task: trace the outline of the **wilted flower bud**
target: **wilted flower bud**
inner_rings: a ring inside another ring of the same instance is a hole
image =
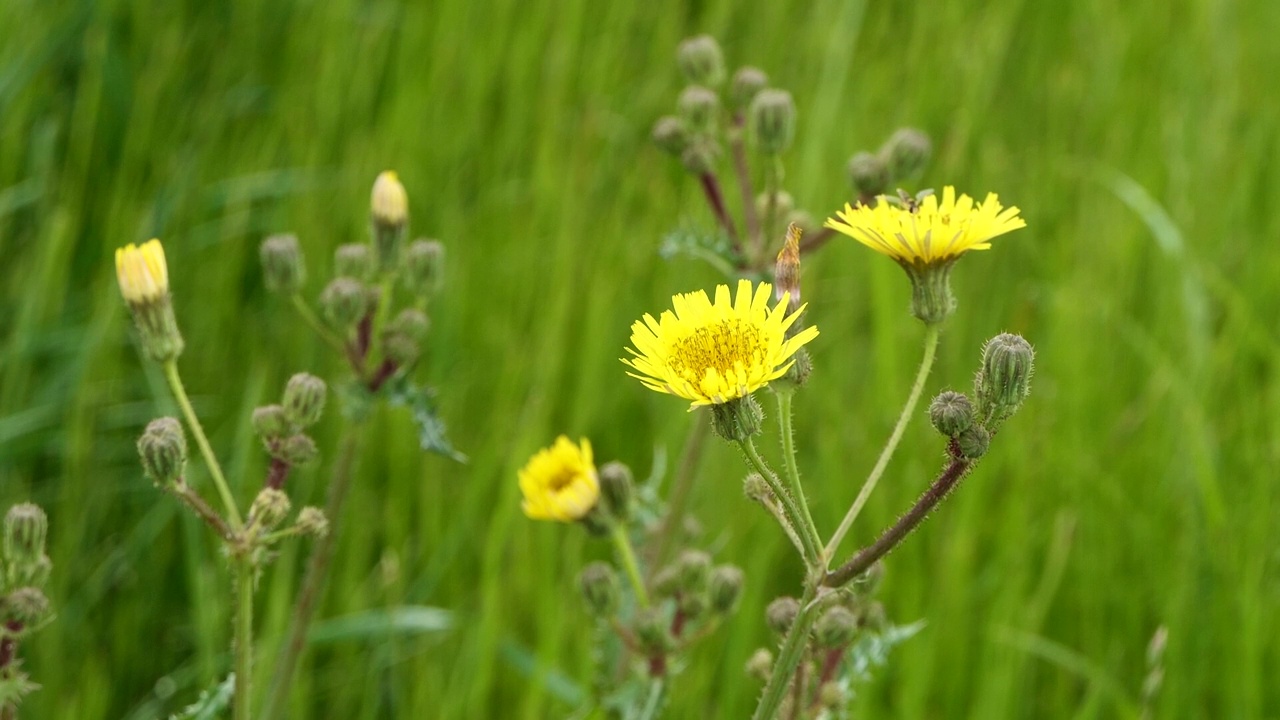
[[[858,628],[858,618],[854,613],[844,606],[837,605],[828,609],[819,617],[814,626],[814,634],[819,646],[825,649],[836,649],[844,646],[853,640]]]
[[[28,564],[38,562],[45,554],[48,523],[46,514],[40,506],[32,503],[22,503],[12,506],[5,516],[3,546],[5,560],[11,564]]]
[[[779,634],[784,634],[789,630],[800,610],[800,603],[796,598],[784,596],[776,599],[769,604],[766,609],[766,623],[773,631]]]
[[[372,229],[379,267],[384,272],[394,269],[399,260],[399,251],[408,220],[408,203],[407,192],[394,171],[385,171],[378,175],[372,188],[370,201]]]
[[[735,110],[742,110],[747,108],[758,93],[767,87],[769,77],[757,67],[745,66],[736,71],[733,77],[730,95]]]
[[[599,468],[599,482],[604,508],[614,518],[621,521],[626,521],[630,516],[634,493],[634,483],[631,471],[626,465],[620,462],[615,461],[607,463]]]
[[[685,120],[690,128],[696,132],[707,132],[713,129],[716,123],[719,109],[719,97],[714,91],[699,85],[692,85],[685,88],[681,93],[678,99],[678,107],[680,114]]]
[[[406,308],[398,313],[391,323],[389,328],[395,332],[400,333],[419,343],[426,339],[430,326],[430,321],[426,314],[414,308]]]
[[[985,418],[999,422],[1014,414],[1028,395],[1032,376],[1034,372],[1034,350],[1026,340],[1015,334],[1003,333],[989,340],[983,349],[982,369],[977,377],[976,388],[980,412]]]
[[[346,331],[354,327],[365,315],[369,308],[369,297],[364,285],[350,277],[339,277],[331,281],[321,294],[320,301],[324,314],[334,326]]]
[[[712,405],[712,425],[717,435],[726,440],[733,441],[742,441],[759,434],[763,417],[763,410],[753,396],[748,396]]]
[[[327,517],[320,508],[312,506],[305,506],[299,513],[296,524],[299,532],[321,538],[329,533],[329,523]]]
[[[955,437],[970,427],[974,421],[974,414],[972,406],[967,396],[962,393],[951,391],[944,391],[934,398],[929,409],[930,420],[936,430],[943,435],[949,437]]]
[[[335,277],[349,277],[364,281],[370,281],[374,269],[372,251],[369,245],[360,243],[341,244],[335,251],[334,273]]]
[[[278,234],[267,237],[260,246],[260,255],[266,286],[270,291],[292,294],[300,289],[305,279],[305,265],[297,237],[292,234]]]
[[[272,444],[269,448],[272,455],[291,466],[298,467],[309,465],[316,460],[319,454],[318,449],[313,439],[303,433],[299,433]]]
[[[674,639],[671,634],[666,616],[658,607],[643,608],[637,613],[633,628],[641,649],[645,655],[652,657],[659,656],[671,651],[675,646]]]
[[[709,595],[712,609],[719,614],[729,614],[734,610],[741,596],[744,583],[744,575],[741,569],[732,565],[721,565],[712,570],[709,582]]]
[[[407,250],[404,260],[405,285],[413,294],[423,297],[436,293],[442,285],[445,256],[445,249],[440,240],[420,239],[412,243]]]
[[[866,152],[859,152],[852,156],[848,162],[847,169],[851,185],[853,189],[860,199],[868,199],[884,194],[887,190],[891,180],[889,170],[884,160],[877,155]]]
[[[322,415],[326,398],[326,384],[319,377],[306,373],[299,373],[292,376],[287,383],[283,395],[282,403],[285,415],[290,423],[299,427],[308,427],[318,422]]]
[[[779,89],[764,89],[757,94],[751,104],[751,122],[757,145],[761,152],[772,155],[781,153],[790,147],[794,137],[796,109],[790,92]]]
[[[914,179],[920,175],[930,160],[932,149],[932,144],[927,133],[913,128],[901,128],[893,133],[881,150],[890,178],[890,182],[901,184]]]
[[[38,624],[45,619],[49,611],[49,601],[47,597],[38,587],[19,587],[0,599],[0,617],[6,625],[14,622],[24,628]]]
[[[151,420],[136,444],[145,474],[158,484],[166,484],[181,481],[187,457],[187,447],[182,427],[178,420],[168,417]]]
[[[774,658],[771,652],[764,648],[758,648],[751,656],[748,660],[745,666],[745,670],[748,675],[762,682],[767,682],[771,675]]]
[[[163,247],[158,239],[153,239],[139,246],[131,244],[116,250],[117,279],[121,293],[130,309],[144,349],[148,356],[159,363],[176,359],[182,352],[184,345],[172,307],[167,266]]]
[[[663,116],[656,121],[651,132],[651,137],[655,145],[664,152],[679,157],[684,151],[688,144],[688,130],[685,123],[681,118],[673,116]]]
[[[283,405],[274,404],[255,408],[252,415],[252,424],[255,431],[263,441],[270,441],[284,437],[294,432],[294,427]]]
[[[967,459],[975,460],[983,456],[988,451],[990,440],[990,434],[983,425],[973,425],[957,435],[955,439],[961,456]]]
[[[592,562],[583,569],[579,577],[579,586],[591,614],[598,618],[608,618],[615,614],[620,604],[621,593],[618,579],[612,567],[602,562]]]
[[[251,506],[249,513],[250,521],[255,523],[264,530],[273,530],[286,518],[292,506],[288,497],[283,491],[273,488],[265,488],[257,496]]]
[[[803,233],[797,225],[791,224],[787,229],[784,244],[777,256],[775,266],[775,297],[780,303],[784,296],[789,298],[787,310],[788,315],[795,313],[801,308],[800,262],[799,241]],[[797,321],[788,330],[788,337],[800,329]]]
[[[678,65],[689,82],[702,85],[717,86],[724,80],[725,68],[721,49],[715,39],[709,35],[701,35],[684,40],[679,44],[677,55]]]
[[[721,153],[721,149],[718,143],[712,138],[701,136],[693,139],[685,148],[681,154],[681,161],[685,168],[690,172],[697,175],[701,175],[712,172],[719,160]]]

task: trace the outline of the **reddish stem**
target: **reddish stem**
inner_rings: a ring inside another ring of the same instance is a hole
[[[265,483],[266,487],[279,490],[282,489],[290,471],[290,465],[281,459],[276,457],[272,457]]]
[[[382,363],[368,383],[368,389],[372,392],[376,393],[386,381],[390,379],[400,367],[392,359],[384,359]]]
[[[704,192],[719,222],[733,242],[735,249],[741,253],[741,248],[736,230],[727,210],[718,180],[712,172],[703,172],[699,176]]]

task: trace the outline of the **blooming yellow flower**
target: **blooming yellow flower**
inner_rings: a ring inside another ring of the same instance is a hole
[[[376,221],[390,226],[402,225],[406,222],[408,214],[408,200],[406,191],[394,171],[384,171],[377,176],[371,192],[371,214]]]
[[[582,519],[597,505],[600,493],[597,471],[593,464],[592,449],[588,440],[583,438],[577,446],[567,436],[561,435],[550,448],[543,449],[536,453],[518,473],[519,483],[523,498],[523,510],[529,518],[568,522]]]
[[[167,268],[163,247],[158,239],[153,239],[139,246],[131,244],[116,250],[116,266],[119,286],[125,300],[131,305],[154,303],[167,295],[169,288]]]
[[[794,361],[792,357],[798,349],[818,335],[817,328],[808,327],[787,338],[786,331],[799,317],[805,306],[787,315],[789,298],[785,296],[771,309],[767,306],[772,290],[770,283],[761,283],[753,290],[751,281],[743,279],[738,282],[736,298],[732,300],[728,285],[717,286],[714,305],[704,291],[675,295],[672,300],[674,311],[664,311],[658,321],[648,314],[632,325],[631,348],[626,348],[634,357],[621,360],[638,373],[627,372],[655,391],[673,394],[691,401],[691,407],[720,404],[744,397],[785,374]]]
[[[1002,208],[995,193],[989,193],[983,202],[975,204],[968,195],[962,194],[957,198],[954,186],[944,186],[941,200],[935,195],[926,196],[915,208],[900,207],[881,198],[874,206],[846,204],[844,210],[825,222],[825,226],[852,237],[865,245],[906,265],[917,266],[939,264],[955,258],[970,250],[989,249],[992,238],[1026,226],[1017,207]]]

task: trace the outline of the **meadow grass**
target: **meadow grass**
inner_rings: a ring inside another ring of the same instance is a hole
[[[336,245],[365,237],[368,186],[379,170],[396,168],[411,193],[412,229],[449,245],[448,294],[436,303],[427,368],[466,466],[420,453],[402,410],[374,417],[321,618],[416,604],[452,611],[449,629],[414,633],[378,628],[378,614],[318,645],[301,674],[295,717],[563,717],[589,665],[585,617],[573,578],[585,560],[608,552],[574,528],[528,522],[520,512],[514,470],[559,432],[591,437],[600,459],[620,458],[647,475],[657,446],[675,455],[689,419],[681,402],[643,390],[618,363],[631,320],[717,278],[709,266],[657,257],[662,234],[681,224],[711,225],[695,183],[649,144],[648,129],[681,89],[672,54],[681,37],[706,31],[720,38],[731,64],[756,63],[796,96],[800,118],[785,186],[818,217],[846,199],[845,159],[906,123],[929,131],[938,149],[924,184],[952,184],[1021,206],[1029,227],[962,261],[954,276],[961,309],[948,325],[928,392],[968,386],[982,340],[1004,329],[1024,334],[1040,351],[1032,398],[950,504],[890,558],[882,597],[892,618],[929,624],[859,696],[857,717],[1135,717],[1149,636],[1163,623],[1170,632],[1158,718],[1254,718],[1280,715],[1280,391],[1278,367],[1280,108],[1270,70],[1280,66],[1280,3],[1208,0],[738,3],[458,2],[186,2],[5,0],[0,9],[0,500],[37,500],[50,512],[55,622],[23,650],[40,691],[29,700],[31,718],[160,718],[224,675],[228,662],[227,572],[202,528],[144,480],[132,444],[149,418],[173,411],[158,370],[140,359],[111,269],[113,247],[159,235],[168,248],[188,388],[242,498],[250,498],[266,463],[247,418],[297,370],[333,376],[341,367],[261,284],[256,245],[270,231],[296,231],[310,260],[313,297]],[[888,432],[916,367],[923,330],[907,315],[908,283],[893,263],[843,239],[804,264],[816,374],[796,403],[800,458],[819,528],[834,529]],[[695,651],[673,697],[670,717],[746,717],[759,690],[741,666],[768,637],[761,610],[777,594],[799,592],[799,565],[772,522],[741,498],[741,469],[730,447],[713,446],[691,501],[718,556],[747,570],[747,596],[731,625]],[[845,547],[866,541],[913,499],[940,463],[941,444],[920,416]],[[306,557],[295,544],[267,571],[258,603],[264,679]],[[295,500],[321,502],[324,470],[299,475]],[[333,413],[316,429],[321,448],[333,449],[339,423]]]

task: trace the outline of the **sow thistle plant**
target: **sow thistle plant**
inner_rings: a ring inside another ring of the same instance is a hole
[[[31,503],[22,503],[11,507],[5,515],[3,525],[3,543],[0,547],[0,720],[10,720],[18,716],[18,707],[25,696],[39,688],[23,671],[19,651],[22,644],[53,620],[54,616],[50,601],[43,591],[53,566],[46,552],[48,520],[43,508]]]

